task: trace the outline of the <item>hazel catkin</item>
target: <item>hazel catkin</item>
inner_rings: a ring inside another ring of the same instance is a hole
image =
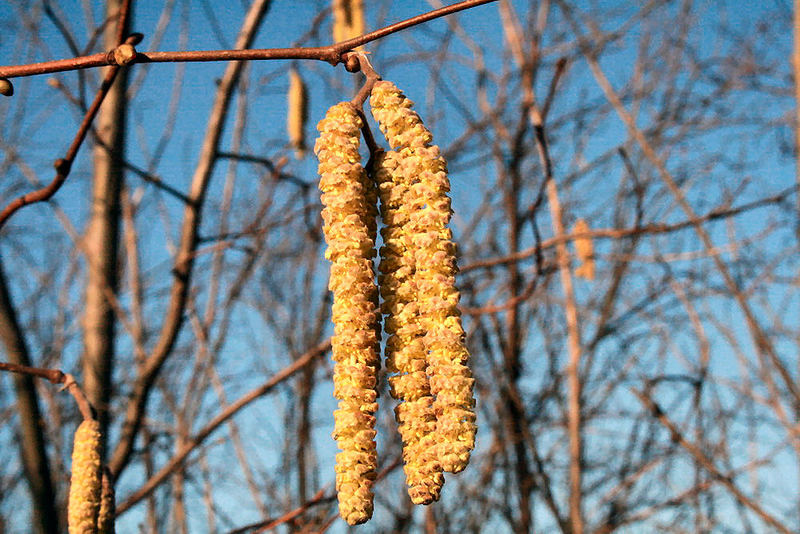
[[[595,274],[594,247],[593,241],[591,237],[576,237],[574,241],[577,259],[580,263],[574,272],[576,276],[584,278],[588,280],[594,280]],[[590,228],[587,222],[583,219],[579,217],[573,228],[573,234],[586,234],[590,232]]]
[[[402,206],[409,220],[404,225],[404,255],[413,266],[413,279],[419,323],[424,334],[422,342],[426,356],[426,371],[433,400],[432,406],[436,419],[435,435],[438,460],[446,472],[459,472],[467,465],[476,436],[472,375],[467,365],[468,356],[458,305],[460,296],[455,287],[455,245],[448,225],[452,211],[448,197],[449,187],[446,166],[438,147],[432,144],[432,135],[412,109],[413,103],[391,82],[379,81],[373,87],[370,99],[372,113],[397,156],[395,171],[405,178]]]
[[[307,89],[304,82],[296,68],[290,68],[289,75],[287,130],[290,144],[295,150],[295,155],[297,159],[302,159],[305,154],[305,126],[308,114],[308,102]]]
[[[333,436],[341,450],[336,456],[336,483],[340,515],[350,525],[366,522],[371,517],[373,509],[373,496],[371,488],[376,476],[377,462],[375,422],[379,339],[379,324],[378,297],[372,260],[375,255],[376,207],[374,186],[360,163],[359,149],[361,120],[354,106],[347,101],[331,107],[317,127],[321,133],[314,148],[319,160],[320,188],[322,193],[324,232],[327,245],[326,256],[331,262],[329,288],[333,293],[332,319],[334,323],[332,346],[334,365],[334,395],[339,401],[334,417],[335,426]]]
[[[70,534],[92,534],[96,532],[98,516],[101,504],[101,455],[100,450],[101,442],[100,425],[98,421],[86,418],[78,427],[75,433],[72,456],[72,470],[69,494],[68,509],[68,528]]]
[[[104,467],[102,473],[101,496],[101,504],[98,516],[97,529],[97,534],[115,534],[115,493],[113,479],[108,468]]]
[[[341,42],[362,35],[365,27],[364,20],[363,0],[333,0],[332,6],[333,20],[333,36],[334,42]]]
[[[411,499],[415,504],[429,504],[439,499],[444,479],[441,465],[438,459],[435,435],[436,421],[427,373],[426,353],[423,340],[425,333],[421,324],[414,277],[415,271],[412,237],[407,228],[410,221],[409,198],[409,185],[414,179],[402,172],[402,158],[395,151],[381,152],[374,159],[374,173],[378,186],[381,208],[383,246],[380,251],[379,282],[381,295],[383,299],[381,312],[386,316],[384,328],[389,336],[385,348],[387,370],[391,375],[389,379],[391,395],[401,402],[394,409],[403,445],[404,470]]]

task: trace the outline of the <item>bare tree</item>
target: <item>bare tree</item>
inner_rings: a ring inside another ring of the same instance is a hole
[[[290,68],[309,88],[305,145],[313,146],[314,124],[329,106],[368,91],[354,48],[362,46],[376,72],[406,91],[448,160],[460,268],[461,305],[478,399],[478,443],[468,469],[447,479],[440,502],[421,510],[406,499],[401,450],[384,376],[381,382],[375,515],[370,526],[375,532],[794,532],[799,526],[798,254],[796,66],[789,63],[797,7],[781,1],[752,7],[680,0],[597,2],[560,0],[467,2],[437,12],[438,3],[365,2],[366,34],[331,46],[336,11],[323,3],[254,2],[228,5],[86,1],[75,14],[49,1],[19,1],[0,8],[0,78],[8,77],[15,95],[1,100],[0,185],[0,334],[7,363],[74,373],[107,430],[107,463],[115,476],[119,531],[310,532],[344,529],[336,517],[330,349],[330,307],[314,158],[297,155],[297,133],[283,133]],[[18,450],[19,462],[0,462],[0,530],[24,530],[28,508],[41,532],[62,532],[72,432],[81,416],[72,399],[28,375],[14,374],[14,393],[2,395],[3,451]],[[363,157],[385,142],[370,119]]]

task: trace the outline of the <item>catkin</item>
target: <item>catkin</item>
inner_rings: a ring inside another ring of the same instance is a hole
[[[333,0],[332,8],[333,16],[333,36],[334,42],[339,42],[354,38],[363,34],[365,29],[363,2],[362,0]]]
[[[404,195],[403,206],[408,213],[405,255],[413,260],[413,279],[424,348],[433,409],[436,418],[435,435],[438,460],[445,471],[457,473],[465,468],[474,445],[476,431],[473,392],[473,380],[467,362],[469,356],[464,343],[465,336],[457,306],[460,296],[455,287],[455,245],[448,225],[452,211],[448,197],[449,185],[445,162],[436,146],[431,144],[432,136],[412,108],[412,104],[392,82],[380,81],[375,84],[370,99],[372,112],[391,147],[397,151],[398,170],[407,180],[408,192]]]
[[[307,89],[303,80],[299,73],[295,68],[290,68],[289,73],[288,108],[287,121],[287,131],[290,143],[295,150],[295,155],[297,159],[302,159],[305,154],[305,136],[304,132],[308,114],[308,102]]]
[[[433,409],[433,399],[426,370],[426,352],[423,340],[425,333],[421,323],[414,279],[415,265],[411,240],[413,236],[407,229],[411,217],[409,193],[413,177],[403,172],[403,159],[396,151],[382,152],[375,159],[375,178],[378,183],[381,208],[383,246],[380,251],[379,282],[381,295],[383,299],[381,312],[386,316],[384,328],[389,336],[385,348],[387,371],[392,375],[389,379],[391,396],[401,401],[394,409],[403,444],[404,469],[411,499],[416,504],[428,504],[438,500],[444,480],[441,464],[438,459],[435,435],[436,419]]]
[[[377,409],[377,373],[379,365],[379,322],[378,297],[372,262],[375,252],[374,240],[376,228],[375,188],[360,163],[359,149],[361,120],[352,104],[345,102],[332,106],[317,127],[321,133],[314,148],[319,160],[320,188],[322,193],[324,232],[327,244],[326,257],[332,262],[328,287],[333,293],[332,317],[334,324],[332,343],[334,366],[334,396],[340,401],[334,415],[335,428],[333,434],[341,451],[336,457],[336,483],[340,516],[351,525],[363,523],[371,517],[373,509],[372,485],[376,477],[377,461],[374,414]]]
[[[104,468],[102,475],[101,506],[98,517],[97,528],[98,534],[115,534],[115,492],[113,482],[110,474],[108,468]]]
[[[593,280],[595,276],[595,268],[593,240],[589,237],[579,237],[574,239],[576,254],[580,264],[575,270],[575,275],[589,280]],[[587,234],[590,230],[589,226],[584,219],[580,218],[576,222],[573,228],[573,234]]]
[[[101,456],[100,452],[101,440],[99,421],[86,419],[80,424],[75,433],[72,457],[72,470],[68,506],[68,528],[70,534],[92,534],[96,532],[98,516],[101,503]]]

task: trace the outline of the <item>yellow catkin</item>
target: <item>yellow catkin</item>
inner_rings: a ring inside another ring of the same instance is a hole
[[[332,346],[334,365],[334,396],[340,401],[334,415],[335,428],[333,434],[341,451],[336,458],[336,483],[340,516],[351,525],[363,523],[371,517],[373,509],[373,494],[371,488],[376,476],[377,462],[374,413],[377,409],[377,373],[379,365],[379,324],[378,296],[372,259],[375,255],[376,207],[376,190],[360,162],[359,148],[361,120],[352,104],[345,102],[333,106],[317,127],[321,133],[314,148],[319,160],[320,188],[322,192],[324,230],[327,247],[325,255],[331,262],[329,288],[333,293],[332,319],[334,323]]]
[[[365,30],[363,0],[333,0],[332,6],[333,20],[333,36],[334,42],[341,42],[362,35]]]
[[[476,433],[472,376],[467,364],[468,357],[458,304],[460,296],[455,287],[455,245],[448,225],[452,212],[448,196],[449,186],[445,162],[436,146],[431,144],[432,136],[412,108],[412,104],[392,82],[380,81],[374,85],[370,100],[372,112],[391,147],[397,151],[399,172],[410,180],[402,203],[408,214],[406,248],[413,255],[414,269],[413,279],[420,324],[424,333],[423,342],[427,360],[427,372],[436,420],[435,438],[437,442],[438,458],[445,472],[458,472],[466,468],[473,445]]]
[[[101,503],[101,456],[100,452],[101,438],[99,422],[95,420],[84,420],[75,432],[72,456],[72,470],[69,494],[68,513],[68,525],[70,534],[95,534],[97,526],[97,521]]]
[[[289,73],[288,108],[287,121],[287,131],[290,143],[295,150],[295,155],[297,159],[303,158],[305,154],[305,126],[307,119],[308,102],[307,89],[303,80],[299,73],[295,68],[290,68]]]
[[[113,482],[107,468],[104,468],[102,475],[101,506],[98,517],[97,530],[97,534],[115,534],[115,494]]]
[[[381,217],[384,225],[381,231],[384,244],[380,251],[379,282],[382,298],[382,312],[386,317],[384,328],[389,336],[385,348],[387,370],[391,375],[389,379],[391,396],[401,401],[394,409],[403,444],[404,469],[411,499],[416,504],[429,504],[439,499],[444,479],[435,440],[436,421],[426,368],[426,352],[423,339],[425,334],[420,321],[414,277],[415,272],[414,252],[410,242],[412,236],[407,230],[411,214],[409,210],[409,188],[414,178],[403,173],[402,159],[398,153],[391,151],[376,156],[374,166],[381,204]]]
[[[580,264],[575,270],[575,275],[590,280],[594,280],[595,274],[594,247],[592,237],[579,237],[574,239],[576,254]],[[577,220],[573,228],[573,234],[584,234],[590,232],[590,228],[586,221],[582,218]]]

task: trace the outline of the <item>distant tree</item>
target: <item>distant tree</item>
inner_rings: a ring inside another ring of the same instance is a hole
[[[800,244],[794,73],[800,54],[787,37],[797,24],[789,4],[652,0],[647,2],[532,1],[463,2],[464,13],[437,18],[438,2],[253,2],[231,4],[84,2],[81,9],[44,0],[18,0],[0,7],[0,73],[13,97],[0,99],[0,334],[6,366],[71,372],[95,410],[105,438],[104,459],[115,481],[118,529],[122,532],[315,532],[345,529],[336,511],[330,349],[330,306],[313,147],[316,123],[330,105],[358,96],[366,80],[355,50],[412,98],[448,162],[460,269],[461,306],[476,384],[479,438],[470,464],[462,474],[447,475],[441,501],[423,509],[406,498],[401,449],[385,377],[381,381],[375,516],[367,528],[375,532],[794,532],[800,529],[800,412],[798,248]],[[72,437],[84,413],[69,396],[29,372],[13,374],[13,387],[0,388],[0,532],[64,532]],[[422,13],[400,32],[369,33]],[[377,145],[386,142],[370,118]],[[69,385],[62,374],[42,376]]]

